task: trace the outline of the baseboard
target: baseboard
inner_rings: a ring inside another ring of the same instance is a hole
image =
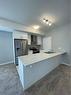
[[[0,65],[2,65],[11,64],[15,62],[13,61],[9,61],[5,63],[1,63]]]
[[[62,64],[64,65],[71,66],[71,64],[63,63]]]

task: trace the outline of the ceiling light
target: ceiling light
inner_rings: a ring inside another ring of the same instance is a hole
[[[43,18],[43,22],[48,25],[51,26],[53,24],[50,22],[51,21],[46,18]]]
[[[41,27],[37,25],[34,25],[33,28],[35,29],[39,29]]]
[[[46,21],[44,18],[43,20],[44,24]]]
[[[49,23],[49,26],[53,25],[51,24],[53,23]]]
[[[46,20],[46,24],[49,24],[48,20],[47,22]]]

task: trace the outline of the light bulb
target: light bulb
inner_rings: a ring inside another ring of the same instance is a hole
[[[48,20],[47,22],[46,20],[46,24],[49,24]]]
[[[49,23],[49,26],[53,25],[51,24],[53,23]]]
[[[46,21],[44,18],[43,20],[44,24]]]
[[[33,28],[35,29],[39,29],[41,27],[37,25],[34,25]]]

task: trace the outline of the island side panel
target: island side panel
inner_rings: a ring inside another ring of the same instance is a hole
[[[45,60],[40,62],[35,63],[31,65],[25,67],[24,72],[24,89],[27,89],[28,88],[37,81],[44,77],[46,75],[58,66],[61,62],[60,63],[61,57],[61,55],[58,55],[58,56],[48,59]]]
[[[24,68],[23,64],[19,58],[18,60],[19,64],[18,65],[18,72],[20,79],[21,83],[23,87],[24,90]]]

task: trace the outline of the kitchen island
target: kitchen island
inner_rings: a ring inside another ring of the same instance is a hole
[[[21,82],[24,90],[25,90],[35,83],[37,81],[44,77],[46,75],[54,69],[60,64],[62,60],[61,61],[62,57],[62,55],[66,52],[55,52],[57,53],[48,54],[44,53],[30,54],[25,56],[21,56],[17,59],[19,60],[18,71],[20,79]]]

